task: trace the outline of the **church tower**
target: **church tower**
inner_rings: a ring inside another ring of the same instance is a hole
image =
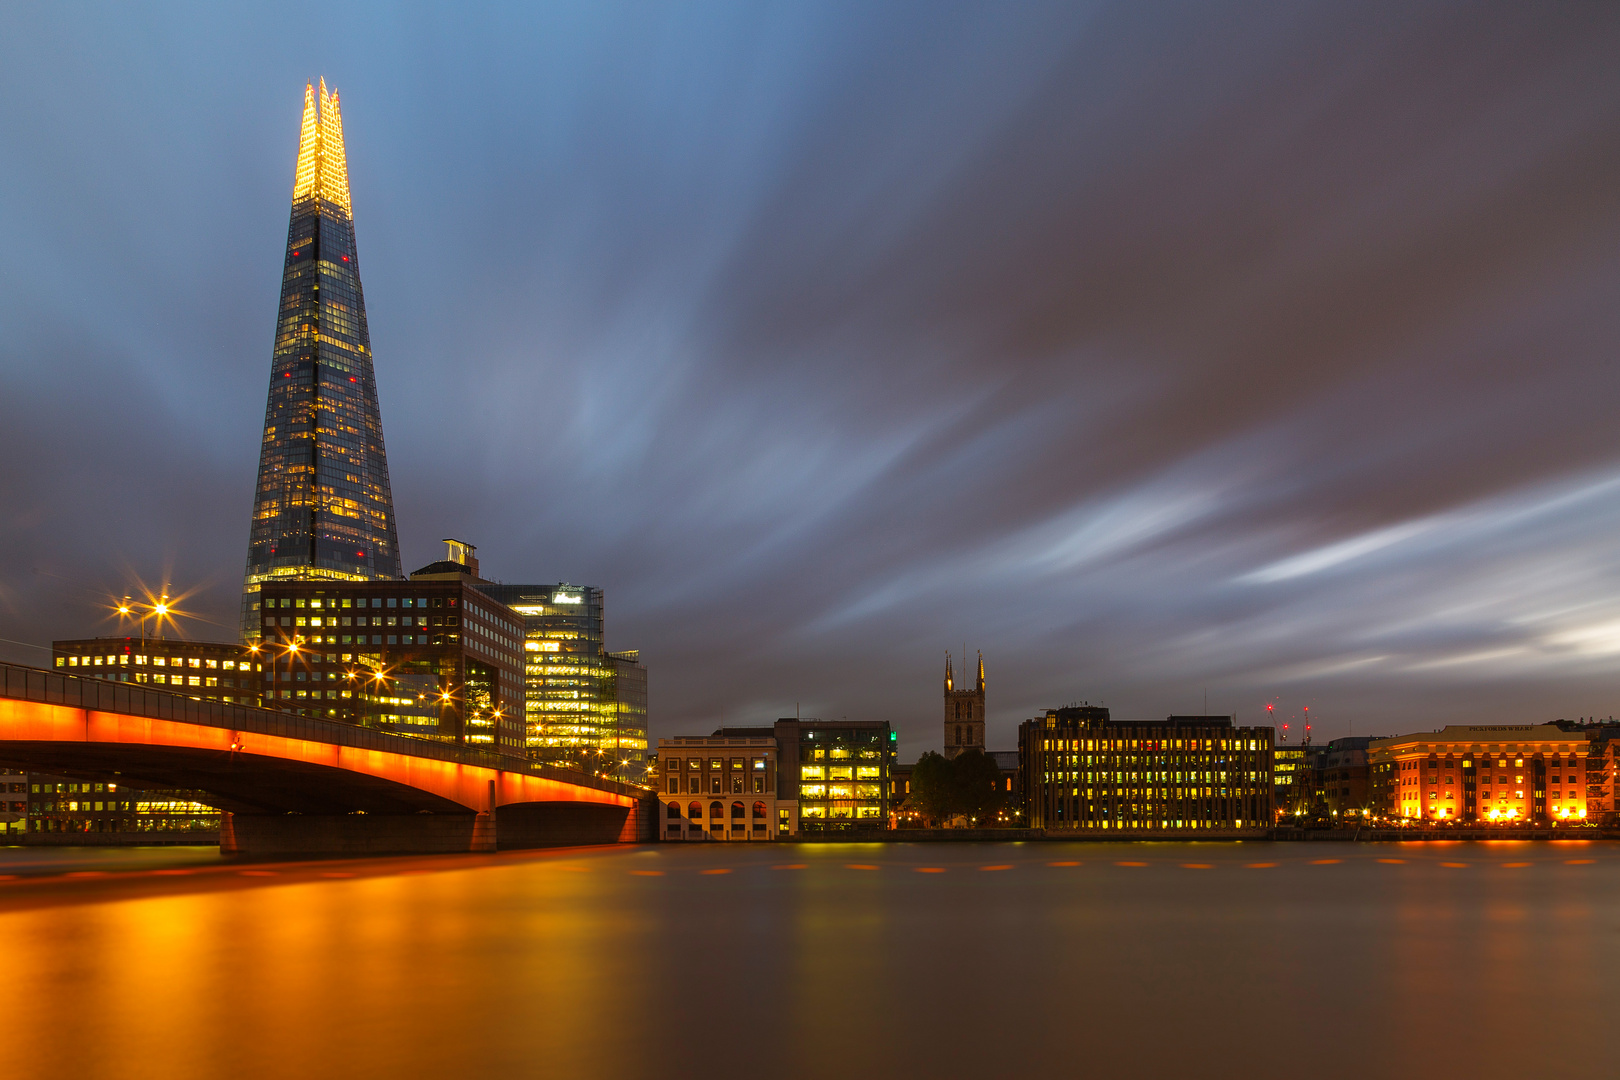
[[[982,653],[978,655],[978,668],[976,682],[973,688],[956,689],[951,657],[948,652],[944,686],[944,757],[952,759],[965,750],[974,749],[984,752],[985,680]]]

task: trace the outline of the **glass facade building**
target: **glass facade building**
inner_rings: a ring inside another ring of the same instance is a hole
[[[611,670],[611,692],[609,696],[615,706],[614,748],[618,764],[614,774],[620,779],[633,782],[645,780],[648,745],[648,714],[647,669],[640,663],[638,649],[607,653],[607,661]]]
[[[604,651],[604,603],[601,589],[564,583],[552,585],[514,585],[480,583],[477,588],[524,619],[525,718],[526,744],[530,758],[575,763],[593,772],[610,770],[618,765],[608,757],[617,747],[618,709],[614,694],[615,667]]]
[[[355,239],[338,95],[328,93],[323,79],[318,92],[306,85],[304,108],[244,586],[241,629],[244,641],[256,640],[260,631],[258,605],[261,585],[274,580],[380,580],[401,578],[392,500]]]

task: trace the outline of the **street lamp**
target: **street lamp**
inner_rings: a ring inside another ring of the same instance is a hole
[[[264,698],[262,673],[258,663],[262,649],[260,643],[254,642],[247,647],[255,662],[253,678],[254,688],[254,695],[258,697],[260,706],[262,707]]]

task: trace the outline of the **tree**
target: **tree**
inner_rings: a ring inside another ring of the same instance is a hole
[[[928,821],[936,822],[952,815],[953,805],[953,770],[950,762],[937,752],[927,752],[920,757],[911,774],[911,789],[905,804],[907,808],[915,811]]]
[[[990,820],[1001,807],[1000,772],[993,759],[981,751],[968,749],[949,761],[936,752],[925,753],[913,768],[910,794],[905,805],[928,820],[936,822],[964,816],[981,823]]]
[[[956,799],[956,813],[966,816],[980,824],[990,822],[1002,805],[1001,774],[994,760],[981,750],[973,749],[962,752],[951,763]]]

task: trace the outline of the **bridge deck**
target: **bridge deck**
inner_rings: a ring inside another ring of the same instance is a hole
[[[551,767],[493,751],[394,734],[351,724],[296,716],[286,712],[197,699],[143,686],[119,683],[0,662],[0,697],[98,712],[171,721],[237,732],[436,760],[549,780],[634,799],[645,797],[646,789],[576,771]],[[1,729],[0,742],[9,736]]]

